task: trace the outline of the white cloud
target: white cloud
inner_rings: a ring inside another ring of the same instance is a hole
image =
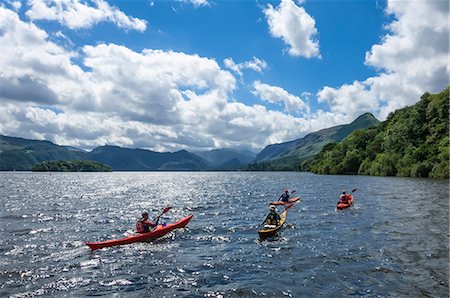
[[[13,10],[15,11],[19,11],[21,9],[22,5],[21,1],[9,0],[5,0],[5,4],[6,4],[10,5]]]
[[[21,21],[15,12],[0,7],[1,18],[0,26],[2,49],[5,55],[0,72],[2,88],[0,114],[0,133],[9,135],[51,140],[58,143],[83,147],[91,147],[107,144],[131,147],[139,147],[165,151],[184,149],[210,149],[220,147],[236,147],[244,145],[250,149],[258,149],[267,144],[296,138],[303,131],[311,128],[307,122],[279,112],[271,111],[260,105],[248,106],[233,100],[233,91],[236,86],[236,79],[231,73],[221,68],[215,60],[203,57],[178,52],[147,49],[139,52],[114,44],[101,44],[83,47],[80,53],[70,52],[51,41],[47,33],[33,24]],[[82,68],[72,62],[75,57],[84,64]]]
[[[88,0],[84,1],[76,0],[29,0],[30,9],[25,14],[32,20],[50,20],[57,21],[61,24],[71,29],[81,29],[90,28],[98,23],[108,21],[114,23],[120,28],[127,30],[145,31],[147,26],[147,21],[129,16],[115,7],[111,7],[105,0]]]
[[[256,96],[265,101],[272,103],[283,103],[287,112],[291,113],[305,111],[309,114],[309,108],[300,97],[291,94],[282,88],[262,83],[259,81],[255,81],[253,85],[254,90],[251,92]]]
[[[315,20],[307,13],[303,7],[297,6],[293,0],[282,0],[279,6],[275,8],[270,4],[263,11],[267,19],[271,35],[276,38],[280,38],[289,46],[288,50],[288,54],[292,56],[300,56],[308,58],[316,57],[320,57],[319,43],[316,39],[317,30],[315,26]]]
[[[255,57],[251,60],[236,64],[233,60],[232,58],[228,58],[224,59],[224,64],[227,68],[231,70],[237,74],[242,77],[243,75],[242,71],[245,69],[250,69],[257,72],[262,73],[264,69],[268,68],[267,67],[267,63],[263,60]]]
[[[207,0],[177,0],[179,1],[187,3],[191,3],[192,4],[196,7],[206,6],[210,6],[211,5],[209,1]]]
[[[320,101],[329,103],[332,111],[345,112],[354,117],[366,111],[377,111],[378,118],[385,119],[389,113],[404,106],[414,104],[423,93],[428,92],[438,93],[449,85],[450,72],[449,65],[449,30],[448,23],[449,5],[447,1],[389,1],[386,12],[394,16],[395,20],[387,27],[390,32],[384,36],[380,44],[373,45],[370,51],[366,53],[365,63],[369,66],[375,67],[380,73],[361,82],[357,80],[351,84],[346,84],[337,88],[325,87],[317,93]]]

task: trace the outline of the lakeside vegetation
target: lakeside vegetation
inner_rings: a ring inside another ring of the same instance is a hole
[[[32,171],[37,172],[112,172],[112,168],[110,166],[102,164],[98,162],[86,160],[75,160],[71,161],[63,160],[57,161],[47,161],[36,164],[32,166]]]
[[[314,173],[325,174],[352,174],[384,176],[422,177],[439,178],[449,178],[449,87],[438,94],[425,93],[417,104],[396,111],[390,114],[387,120],[377,127],[355,131],[339,143],[332,143],[324,146],[321,152],[316,155],[309,166],[309,170]]]

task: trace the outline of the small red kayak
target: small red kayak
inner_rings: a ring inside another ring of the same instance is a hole
[[[300,196],[290,199],[288,202],[283,202],[279,201],[275,202],[271,202],[270,205],[285,205],[293,203],[298,201],[299,199],[300,201]]]
[[[339,210],[343,210],[342,209],[348,208],[352,205],[353,201],[353,197],[351,194],[347,204],[346,203],[338,202],[337,207],[335,207]]]
[[[194,215],[190,215],[177,222],[165,225],[159,225],[152,231],[146,233],[142,233],[134,235],[119,239],[115,239],[98,242],[86,242],[86,245],[90,247],[93,250],[114,246],[121,245],[129,244],[137,242],[143,242],[150,241],[156,239],[165,235],[171,231],[176,229],[183,228],[187,225],[193,216]]]

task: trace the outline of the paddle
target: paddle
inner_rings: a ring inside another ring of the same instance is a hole
[[[156,217],[156,223],[158,222],[160,217],[165,213],[172,209],[174,207],[169,206],[167,207],[165,207],[161,213]]]

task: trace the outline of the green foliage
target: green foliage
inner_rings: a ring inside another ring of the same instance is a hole
[[[60,160],[58,161],[47,161],[36,164],[32,166],[32,171],[41,172],[110,172],[112,171],[111,167],[94,161],[85,160],[81,160],[67,161]]]
[[[378,126],[355,131],[339,143],[326,146],[314,158],[310,163],[310,171],[322,174],[354,174],[388,176],[449,178],[449,87],[444,90],[438,94],[425,93],[419,102],[413,106],[404,108],[390,114],[387,120]]]

